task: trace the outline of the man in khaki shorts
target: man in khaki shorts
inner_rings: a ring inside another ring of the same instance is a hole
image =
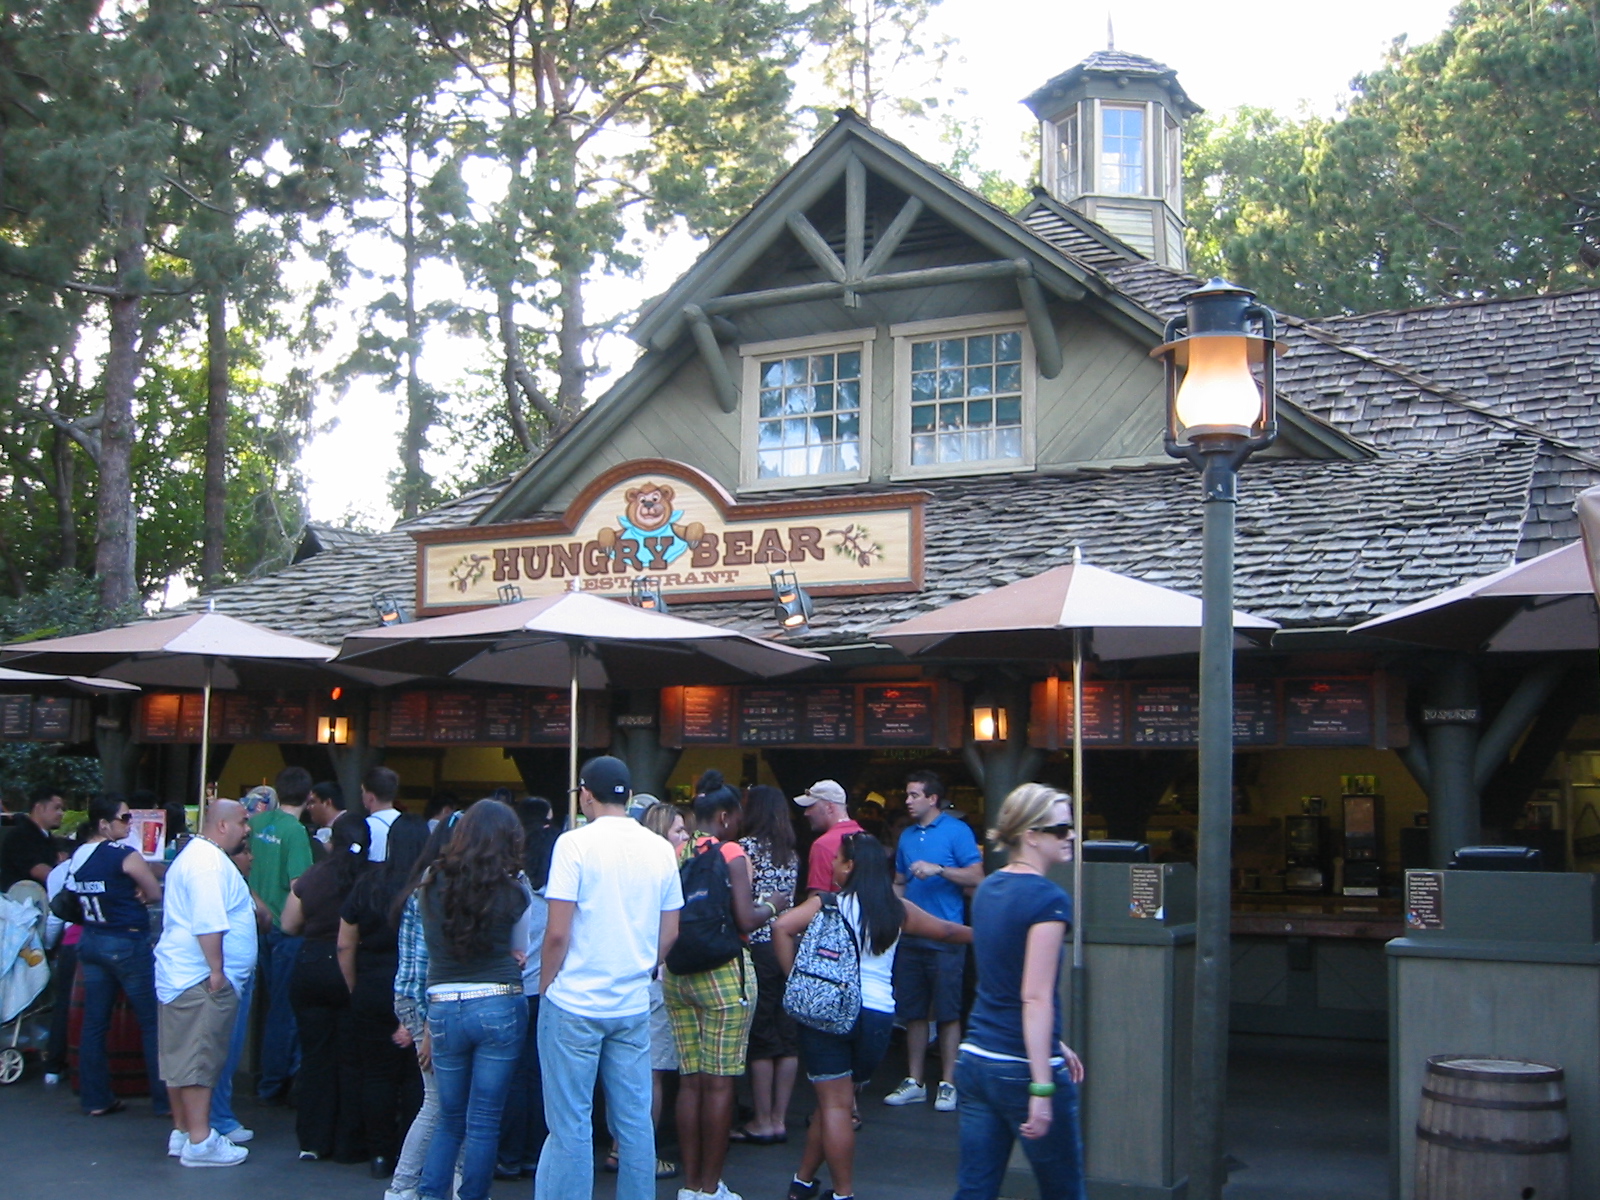
[[[250,833],[246,809],[236,801],[220,800],[209,805],[202,831],[175,858],[165,878],[163,931],[155,951],[155,980],[159,1009],[160,1071],[171,1098],[174,1127],[167,1151],[186,1167],[228,1167],[242,1162],[249,1152],[210,1128],[210,1096],[226,1061],[241,993],[257,961],[257,924],[248,884],[228,855]]]

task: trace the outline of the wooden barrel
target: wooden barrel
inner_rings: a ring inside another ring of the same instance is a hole
[[[1570,1200],[1570,1137],[1562,1067],[1504,1058],[1443,1055],[1429,1058],[1417,1128],[1415,1200]]]

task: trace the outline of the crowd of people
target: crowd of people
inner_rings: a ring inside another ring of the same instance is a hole
[[[1071,901],[1048,875],[1073,855],[1071,804],[1059,791],[1027,783],[1008,796],[988,837],[1008,862],[987,877],[974,831],[948,808],[944,782],[926,770],[906,778],[906,822],[886,849],[880,808],[871,832],[851,817],[844,788],[822,779],[792,800],[769,785],[738,789],[706,771],[687,809],[633,792],[627,765],[606,755],[583,765],[577,827],[562,832],[548,802],[502,794],[467,805],[438,796],[422,816],[402,812],[395,772],[376,766],[362,779],[361,814],[344,810],[337,788],[291,766],[269,787],[207,805],[202,827],[162,869],[125,843],[130,802],[113,794],[93,799],[74,846],[59,846],[60,797],[40,795],[0,855],[5,878],[32,878],[74,902],[56,969],[83,975],[79,1103],[94,1118],[117,1113],[105,1051],[113,1004],[121,990],[140,1027],[154,1109],[172,1114],[168,1153],[189,1168],[242,1163],[254,1134],[235,1117],[231,1096],[252,1008],[260,1009],[258,1099],[293,1104],[300,1159],[367,1164],[390,1200],[486,1200],[493,1179],[533,1178],[533,1200],[568,1200],[593,1194],[596,1095],[603,1099],[618,1200],[653,1198],[657,1179],[682,1177],[677,1200],[740,1200],[723,1177],[730,1143],[787,1144],[790,1101],[802,1066],[816,1097],[788,1200],[852,1198],[861,1089],[885,1059],[896,1024],[905,1027],[908,1073],[883,1102],[957,1112],[960,1161],[956,1200],[993,1200],[1019,1136],[1045,1197],[1079,1198],[1084,1189],[1076,1094],[1083,1067],[1062,1040],[1056,987]],[[657,1153],[667,1081],[676,1075],[676,1163]],[[749,1119],[736,1121],[735,1080],[748,1076]],[[977,988],[962,1031],[969,945]],[[813,835],[802,863],[794,817]],[[161,937],[151,944],[150,908],[160,903]],[[53,1046],[48,1080],[64,1069]]]

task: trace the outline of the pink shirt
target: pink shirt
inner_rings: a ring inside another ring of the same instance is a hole
[[[863,831],[861,826],[847,817],[816,838],[809,851],[806,885],[811,892],[834,891],[832,865],[844,836]]]

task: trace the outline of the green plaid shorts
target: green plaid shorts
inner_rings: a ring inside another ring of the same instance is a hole
[[[736,1076],[744,1073],[749,1029],[756,1005],[757,978],[747,950],[740,957],[710,971],[681,976],[664,971],[663,989],[681,1074],[701,1073],[719,1076]]]

